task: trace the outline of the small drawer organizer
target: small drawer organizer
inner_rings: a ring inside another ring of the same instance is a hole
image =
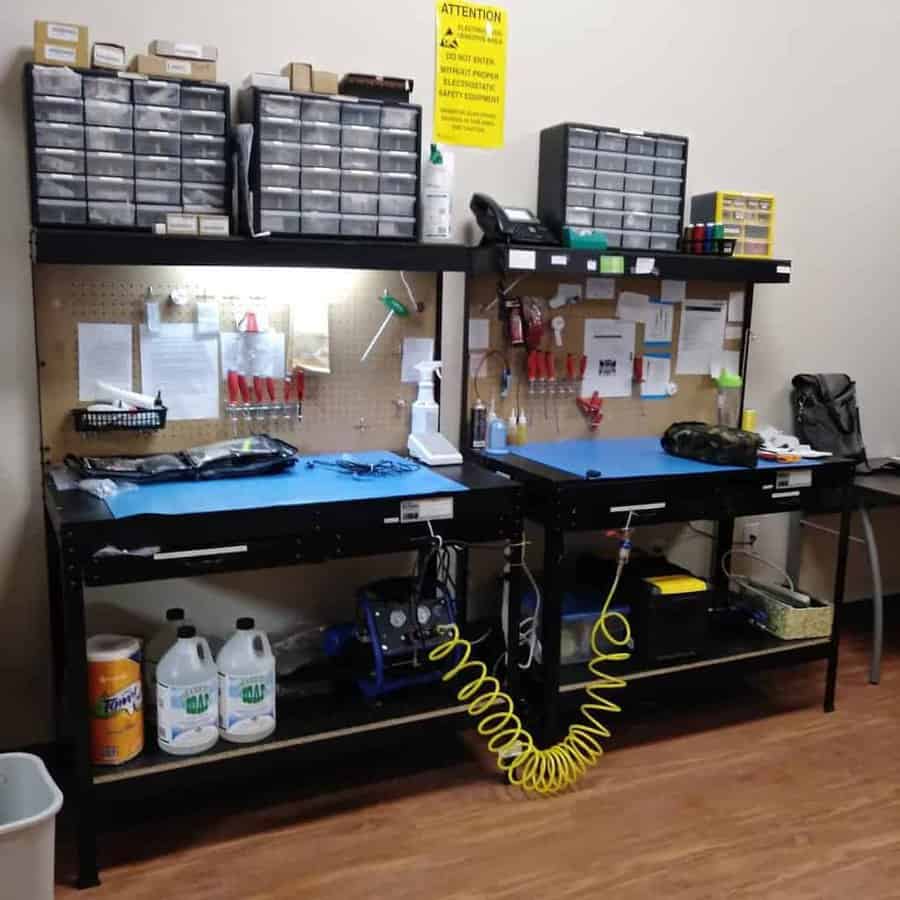
[[[605,232],[610,247],[677,251],[683,216],[688,146],[687,137],[646,132],[626,131],[604,126],[565,123],[542,130],[540,140],[538,215],[545,223],[558,232],[565,226],[591,227]]]
[[[77,70],[28,64],[25,68],[32,198],[32,220],[34,224],[147,230],[164,221],[167,212],[196,211],[230,215],[232,168],[228,158],[230,91],[228,85],[158,78],[123,79],[114,73],[95,70]]]
[[[247,88],[240,95],[240,120],[253,125],[254,131],[250,170],[250,188],[254,199],[252,229],[280,235],[320,235],[412,240],[417,235],[421,137],[421,111],[419,106],[373,100],[359,100]]]

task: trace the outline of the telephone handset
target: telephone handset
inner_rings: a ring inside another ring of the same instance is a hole
[[[489,196],[482,193],[474,193],[470,202],[470,208],[484,234],[483,243],[517,243],[558,244],[550,230],[529,210],[519,207],[502,206]]]

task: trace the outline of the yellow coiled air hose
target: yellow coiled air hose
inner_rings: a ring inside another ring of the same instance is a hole
[[[600,667],[609,662],[621,662],[631,657],[629,652],[605,652],[598,644],[601,635],[610,646],[625,647],[631,639],[630,623],[622,613],[610,610],[628,554],[620,558],[614,581],[592,630],[590,642],[592,657],[587,667],[595,679],[584,689],[590,699],[579,707],[584,720],[571,724],[565,738],[549,748],[539,749],[516,713],[513,699],[502,690],[499,680],[489,673],[485,663],[472,658],[472,644],[461,636],[457,625],[445,626],[450,638],[430,651],[429,659],[436,662],[451,658],[457,650],[461,651],[459,659],[442,677],[447,683],[466,671],[473,677],[457,691],[457,700],[468,705],[468,714],[479,720],[477,732],[487,739],[488,749],[497,756],[498,767],[505,773],[510,783],[529,791],[549,796],[571,786],[604,754],[600,740],[611,737],[610,731],[598,718],[599,714],[621,712],[621,707],[602,694],[605,690],[625,688],[626,681],[602,672]],[[621,623],[623,635],[616,637],[610,632],[609,625],[614,619]]]

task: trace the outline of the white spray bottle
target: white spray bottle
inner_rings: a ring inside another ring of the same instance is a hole
[[[412,404],[411,434],[431,434],[438,432],[439,422],[439,406],[434,397],[434,384],[433,377],[434,373],[441,373],[442,361],[426,361],[418,363],[415,367],[420,374],[417,400]]]

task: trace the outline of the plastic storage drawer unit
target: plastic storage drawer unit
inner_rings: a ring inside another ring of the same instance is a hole
[[[259,196],[261,209],[288,210],[300,210],[300,190],[291,188],[265,186],[260,188]],[[190,201],[186,196],[185,204],[193,204],[198,202],[193,196]]]
[[[260,184],[264,186],[299,188],[300,180],[300,167],[281,164],[261,164],[260,169]]]
[[[272,163],[299,166],[301,158],[300,144],[274,141],[259,141],[259,158],[262,163]]]
[[[225,135],[225,114],[220,112],[201,110],[185,110],[181,110],[181,132],[190,133],[216,135]]]
[[[223,88],[181,85],[181,109],[213,111],[225,113],[226,95]]]
[[[93,200],[123,203],[132,202],[135,198],[135,181],[130,178],[121,178],[106,176],[87,176],[87,195],[89,200]]]
[[[176,205],[181,204],[181,184],[177,181],[166,181],[137,179],[135,183],[135,198],[138,204]]]
[[[293,211],[260,210],[260,220],[261,230],[276,233],[299,233],[300,229],[300,213]]]
[[[180,158],[176,157],[150,156],[137,156],[135,162],[135,176],[140,179],[161,180],[177,180],[181,178],[181,171],[182,163]]]
[[[300,207],[302,211],[333,212],[338,212],[340,208],[340,194],[334,191],[314,190],[300,190]]]
[[[399,173],[407,173],[411,174],[415,173],[418,159],[417,154],[398,151],[382,151],[380,154],[380,168],[382,172]]]
[[[37,192],[39,197],[70,200],[83,200],[86,195],[85,179],[83,175],[65,174],[51,174],[39,173],[36,178],[37,182]]]
[[[373,216],[377,215],[379,208],[379,198],[377,194],[359,193],[342,193],[340,196],[340,212],[347,214],[359,214]]]
[[[182,114],[181,110],[166,107],[146,106],[134,106],[134,125],[135,129],[155,131],[180,132],[181,128]]]
[[[343,125],[341,129],[341,144],[345,147],[350,147],[372,149],[377,149],[379,145],[379,137],[384,135],[384,131],[380,133],[378,129],[360,125]]]
[[[381,110],[379,106],[362,103],[343,103],[341,110],[341,122],[346,125],[355,125],[377,127],[382,124],[382,127],[389,127],[381,122]]]
[[[300,148],[300,164],[305,167],[339,168],[340,164],[340,149],[336,146],[313,144],[302,144]]]
[[[35,142],[38,147],[77,149],[83,148],[85,144],[85,128],[81,125],[51,122],[35,122]]]
[[[305,143],[339,146],[341,142],[341,127],[336,124],[314,121],[301,121],[300,140]]]
[[[88,222],[95,225],[118,227],[129,227],[135,225],[135,205],[129,202],[116,203],[112,202],[89,202],[88,207]]]
[[[338,169],[315,168],[301,168],[300,173],[300,184],[301,188],[309,190],[326,190],[337,191],[341,185],[341,173]]]
[[[380,192],[387,194],[397,194],[416,195],[417,180],[414,175],[399,173],[382,173],[380,177]]]
[[[60,97],[82,97],[82,75],[68,68],[49,66],[34,66],[31,70],[31,87],[34,94],[45,94]]]
[[[417,143],[418,137],[416,132],[382,129],[379,135],[379,142],[378,146],[383,150],[416,153],[418,149]]]
[[[226,153],[226,145],[225,138],[214,136],[190,134],[182,134],[181,139],[181,155],[185,158],[210,159],[225,159]]]
[[[726,235],[735,239],[735,255],[752,258],[756,257],[767,258],[773,255],[775,212],[775,199],[774,195],[729,191],[717,191],[693,197],[691,203],[691,220],[699,222],[716,222],[725,224]]]
[[[340,229],[342,234],[356,236],[376,236],[379,218],[372,216],[351,214],[342,216]]]
[[[340,231],[340,224],[341,218],[340,214],[319,212],[303,212],[301,215],[301,232],[309,234],[338,234]]]
[[[260,94],[259,107],[260,117],[268,117],[300,119],[301,97],[284,94]]]
[[[132,100],[131,80],[115,77],[94,77],[84,76],[83,81],[83,89],[85,101],[91,99],[130,104]]]
[[[36,171],[41,172],[68,174],[83,174],[85,170],[85,157],[83,152],[79,150],[52,148],[39,148],[35,148]]]
[[[405,108],[386,105],[381,109],[381,120],[380,124],[382,128],[410,130],[416,130],[418,127],[418,110],[413,108]]]
[[[100,126],[86,126],[85,133],[85,141],[87,150],[92,151],[131,153],[134,149],[134,134],[132,130]]]
[[[84,225],[87,221],[87,207],[85,201],[56,200],[52,199],[39,199],[37,203],[38,211],[38,220],[42,224]]]
[[[86,170],[89,175],[100,176],[108,176],[124,178],[133,178],[135,174],[135,159],[133,154],[105,152],[95,152],[87,151],[86,156]]]
[[[413,217],[415,212],[415,196],[403,195],[381,194],[378,200],[378,212],[383,216]]]
[[[224,161],[214,160],[195,160],[189,159],[183,161],[181,166],[182,172],[181,176],[184,181],[223,184],[226,180],[226,165]]]
[[[378,220],[378,236],[412,239],[415,235],[415,219],[413,218],[380,216]]]
[[[175,82],[147,80],[136,79],[133,84],[133,98],[135,104],[157,106],[166,106],[176,108],[180,107],[181,101],[181,85]]]
[[[48,121],[80,124],[83,122],[84,108],[82,100],[71,98],[44,96],[34,96],[33,101],[34,121]]]
[[[376,172],[360,171],[356,172],[352,171],[342,171],[340,174],[340,186],[342,191],[351,192],[377,193],[379,191],[380,175]]]
[[[181,148],[181,135],[175,132],[155,131],[135,131],[134,136],[134,153],[143,155],[164,156],[179,156]]]
[[[101,100],[85,100],[84,121],[89,125],[97,125],[121,128],[131,128],[134,123],[132,104]],[[139,107],[138,109],[147,109]]]
[[[340,110],[340,104],[334,101],[313,99],[306,97],[303,101],[301,112],[301,116],[304,120],[329,123],[339,123],[341,119]]]
[[[282,141],[296,143],[300,142],[300,134],[301,126],[299,120],[287,118],[265,117],[260,117],[260,139],[264,141]]]
[[[219,185],[191,183],[183,182],[182,187],[182,203],[186,206],[208,207],[223,210],[226,206],[226,186]]]
[[[150,228],[158,224],[165,224],[167,214],[181,212],[181,205],[147,205],[137,204],[136,209],[136,223],[137,227]]]

